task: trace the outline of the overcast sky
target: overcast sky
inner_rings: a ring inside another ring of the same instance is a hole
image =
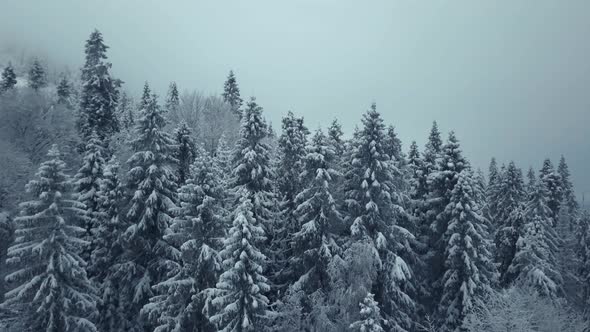
[[[590,197],[590,144],[587,130],[590,114],[590,1],[584,0],[394,0],[372,1],[322,0],[218,0],[156,1],[2,0],[0,4],[0,46],[24,47],[31,52],[39,52],[54,62],[77,67],[83,62],[83,44],[93,28],[103,32],[115,74],[126,82],[125,88],[137,95],[147,79],[159,93],[164,93],[170,81],[176,81],[181,89],[195,89],[208,93],[219,93],[229,69],[235,70],[243,97],[255,95],[278,130],[281,116],[289,110],[304,116],[311,129],[326,125],[337,116],[349,134],[373,100],[387,122],[395,125],[406,148],[413,139],[422,145],[433,120],[437,120],[442,131],[455,130],[468,157],[476,166],[486,168],[491,155],[503,162],[513,159],[525,169],[531,165],[538,170],[544,157],[551,157],[556,164],[562,152],[568,160],[578,192]]]

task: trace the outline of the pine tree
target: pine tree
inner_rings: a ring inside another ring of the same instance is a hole
[[[542,167],[539,172],[539,181],[546,187],[547,201],[547,205],[551,212],[551,217],[553,221],[555,227],[558,221],[559,209],[560,208],[563,195],[563,188],[561,187],[562,181],[560,176],[557,171],[555,171],[554,167],[550,159],[545,159]]]
[[[178,115],[180,104],[179,94],[177,86],[175,82],[171,82],[169,88],[165,104],[165,109],[166,111],[169,115],[170,116],[175,119]]]
[[[420,199],[419,192],[420,179],[421,179],[423,167],[423,161],[420,154],[416,141],[412,141],[408,155],[408,166],[410,178],[410,188],[409,190],[411,199],[416,200]]]
[[[567,208],[567,211],[570,216],[575,216],[579,206],[576,200],[575,194],[572,183],[570,179],[570,175],[569,168],[567,164],[564,156],[561,156],[557,171],[561,178],[561,186],[563,193],[562,199],[564,204]]]
[[[433,172],[437,170],[437,160],[442,152],[443,145],[440,132],[439,133],[437,122],[433,122],[433,125],[431,129],[422,159],[423,160],[422,167],[421,178],[419,179],[417,195],[420,197],[425,198],[428,192],[430,191],[428,187],[428,179]]]
[[[83,137],[88,137],[94,131],[98,134],[101,139],[109,138],[114,133],[119,131],[120,127],[116,113],[116,109],[119,97],[119,89],[121,81],[112,77],[109,72],[111,65],[107,60],[106,52],[109,47],[104,44],[102,35],[98,30],[94,30],[91,34],[85,45],[85,63],[82,69],[82,86],[80,106],[80,117],[78,120],[78,125],[80,132]]]
[[[292,112],[288,112],[287,116],[282,119],[282,133],[278,141],[278,163],[276,169],[277,189],[280,201],[279,206],[280,211],[279,220],[275,228],[275,236],[274,240],[276,245],[276,262],[277,275],[272,277],[274,282],[278,284],[280,289],[282,290],[297,277],[293,275],[292,267],[290,267],[287,261],[292,255],[291,235],[297,231],[299,224],[294,213],[297,207],[295,200],[298,193],[302,191],[304,184],[301,175],[304,171],[306,150],[307,130],[303,124],[303,118],[296,118]]]
[[[535,173],[532,167],[529,167],[529,169],[527,173],[527,182],[526,187],[527,199],[531,197],[535,192],[537,187],[537,180],[535,174]]]
[[[584,314],[586,319],[590,318],[590,213],[587,211],[582,212],[577,221],[577,226],[576,231],[577,235],[577,255],[580,260],[580,266],[577,272],[583,286],[582,293],[582,297],[586,308]]]
[[[135,113],[133,105],[133,101],[131,97],[129,97],[125,91],[121,92],[117,107],[119,111],[117,111],[120,124],[122,124],[122,128],[124,128],[131,131],[135,124]]]
[[[57,87],[57,103],[62,105],[66,105],[67,107],[71,107],[72,105],[71,99],[72,95],[72,87],[66,75],[62,75],[62,78],[59,83]]]
[[[243,101],[240,96],[240,92],[236,78],[233,71],[231,69],[228,76],[224,84],[223,100],[230,105],[231,109],[235,114],[241,118],[242,114],[241,108]]]
[[[270,290],[267,279],[262,273],[266,259],[265,255],[260,251],[259,246],[263,243],[265,235],[264,229],[260,225],[260,221],[255,219],[254,214],[255,207],[247,190],[242,190],[241,202],[234,214],[233,225],[230,229],[224,243],[224,249],[220,252],[223,260],[223,271],[214,291],[215,297],[212,303],[219,308],[218,312],[209,319],[215,324],[220,332],[238,332],[261,331],[265,325],[265,321],[269,316],[268,300],[264,294]]]
[[[297,206],[293,213],[297,220],[298,229],[292,235],[292,244],[294,252],[291,259],[296,271],[300,272],[294,288],[303,290],[308,294],[320,289],[328,289],[330,278],[328,270],[328,266],[334,255],[338,255],[339,247],[336,242],[337,234],[342,231],[342,219],[332,193],[334,189],[331,185],[338,174],[333,168],[334,153],[327,139],[319,129],[314,135],[305,157],[305,166],[302,176],[306,184],[296,197],[295,202]]]
[[[47,81],[45,69],[42,65],[38,59],[34,59],[30,69],[28,78],[29,86],[36,91],[47,86]]]
[[[561,293],[562,277],[557,268],[555,256],[557,249],[561,244],[553,228],[552,213],[547,203],[548,191],[544,184],[541,182],[537,184],[536,190],[527,203],[524,213],[524,219],[526,223],[524,227],[524,233],[518,240],[516,244],[516,251],[512,263],[508,269],[508,273],[514,277],[514,279],[525,285],[534,288],[542,296],[547,296],[553,298]]]
[[[164,239],[178,249],[177,257],[170,262],[175,267],[169,278],[154,286],[156,294],[143,309],[150,319],[156,321],[158,326],[154,331],[201,331],[217,331],[208,321],[208,315],[213,313],[210,301],[210,289],[215,287],[221,268],[221,259],[218,251],[221,247],[221,240],[224,234],[223,210],[221,204],[224,195],[220,180],[220,171],[206,151],[201,150],[191,167],[192,175],[179,190],[180,205],[176,212],[169,233],[165,235]]]
[[[369,292],[360,304],[360,312],[361,320],[354,322],[350,327],[353,331],[366,332],[385,332],[381,325],[382,318],[380,314],[380,310],[377,303],[374,299],[374,295]]]
[[[340,158],[344,152],[344,144],[342,128],[340,124],[337,119],[334,119],[328,129],[328,138],[336,157]]]
[[[184,184],[186,180],[190,175],[190,166],[193,162],[196,156],[197,149],[191,131],[186,122],[182,121],[174,131],[175,143],[177,146],[177,150],[174,157],[178,160],[178,167],[177,176],[179,185]]]
[[[233,170],[232,158],[233,152],[226,139],[225,135],[222,134],[218,142],[215,154],[215,158],[217,166],[221,172],[222,185],[224,188],[228,188],[230,184],[231,174]]]
[[[272,177],[273,179],[273,172],[270,165],[271,151],[269,145],[264,141],[267,136],[267,126],[262,117],[262,108],[256,103],[255,98],[251,98],[247,105],[243,115],[240,133],[240,139],[238,140],[232,162],[234,166],[232,177],[232,186],[235,193],[242,191],[246,192],[253,205],[253,211],[254,217],[265,229],[265,231],[269,231],[272,215],[271,211],[274,199]]]
[[[11,63],[9,63],[4,69],[2,73],[2,78],[0,82],[0,93],[7,91],[11,89],[17,84],[16,75],[13,68]]]
[[[163,131],[166,121],[158,104],[156,95],[153,95],[141,101],[141,105],[145,105],[136,124],[135,138],[132,142],[134,153],[128,161],[130,168],[128,175],[128,190],[133,193],[126,217],[131,224],[127,229],[123,236],[126,248],[125,260],[119,267],[119,274],[125,274],[123,283],[132,289],[124,290],[125,294],[133,296],[127,300],[129,307],[125,312],[131,317],[139,318],[138,312],[153,294],[151,287],[161,281],[169,270],[167,255],[174,255],[174,250],[162,239],[172,219],[171,212],[175,208],[176,194],[176,177],[173,170],[176,164],[173,154],[175,148],[174,141],[169,134]],[[151,330],[152,326],[147,322],[143,328]]]
[[[53,145],[48,154],[49,160],[42,163],[36,175],[37,179],[28,182],[27,191],[38,199],[21,203],[21,215],[14,220],[18,226],[15,242],[8,250],[8,263],[14,265],[15,271],[6,277],[7,281],[17,283],[16,287],[7,293],[5,305],[10,306],[23,305],[29,310],[29,315],[25,316],[26,326],[32,330],[53,332],[70,331],[96,331],[96,327],[88,318],[95,313],[97,299],[94,289],[87,278],[84,268],[85,262],[78,255],[87,243],[79,237],[85,231],[76,225],[79,218],[83,218],[83,206],[72,198],[69,178],[64,174],[65,164],[61,159],[57,146]]]
[[[487,200],[489,203],[486,210],[487,215],[486,216],[496,228],[500,227],[497,222],[499,222],[497,217],[499,210],[498,206],[499,196],[501,193],[502,174],[498,168],[496,159],[493,157],[490,162],[488,174],[488,183],[486,195]]]
[[[406,215],[404,209],[397,204],[392,197],[392,192],[396,192],[390,158],[384,150],[385,130],[380,114],[376,110],[375,103],[371,108],[364,116],[362,121],[364,126],[356,135],[352,155],[352,160],[345,174],[345,209],[352,237],[357,241],[366,241],[378,252],[383,266],[374,285],[374,293],[382,307],[382,311],[386,319],[392,324],[393,328],[403,331],[412,329],[415,303],[405,292],[412,287],[412,274],[408,266],[396,251],[399,247],[398,233],[410,233],[397,223]]]
[[[444,272],[442,280],[442,293],[438,308],[439,321],[441,321],[441,331],[454,331],[463,324],[465,318],[472,310],[485,308],[484,302],[487,296],[491,294],[495,276],[495,271],[490,250],[488,228],[489,224],[487,220],[477,213],[479,209],[475,200],[476,194],[471,172],[468,168],[460,172],[456,184],[453,188],[449,202],[444,212],[448,219],[448,226],[444,235],[444,241],[446,245],[444,256]]]
[[[461,172],[469,167],[468,161],[463,157],[459,142],[454,133],[450,131],[448,139],[443,147],[437,162],[436,170],[429,175],[428,182],[429,193],[426,199],[426,205],[427,209],[425,219],[430,228],[428,241],[429,251],[427,258],[431,270],[429,275],[431,279],[431,295],[436,301],[441,295],[443,286],[442,281],[444,274],[444,256],[447,243],[444,236],[447,231],[450,220],[448,215],[444,211],[451,201],[451,195],[459,178]]]
[[[97,327],[99,331],[121,332],[130,330],[133,323],[126,318],[124,312],[127,308],[120,303],[125,300],[120,291],[125,288],[117,274],[124,250],[121,236],[128,226],[121,215],[125,194],[123,186],[119,178],[119,163],[113,156],[105,166],[102,180],[100,184],[100,208],[101,216],[96,232],[94,249],[91,255],[91,264],[88,269],[93,272],[93,282],[99,286],[99,293],[101,300],[98,305]]]
[[[82,257],[89,263],[90,257],[90,253],[93,251],[94,243],[96,239],[96,232],[99,222],[102,217],[100,209],[101,200],[100,191],[100,182],[102,181],[105,162],[104,157],[104,148],[97,134],[92,133],[85,147],[85,153],[82,165],[78,172],[74,178],[76,187],[75,188],[79,200],[85,207],[87,217],[86,222],[83,226],[85,230],[83,238],[91,245],[82,253]],[[91,271],[91,274],[95,273]]]
[[[495,217],[497,230],[495,241],[496,245],[496,260],[499,264],[500,279],[506,284],[507,280],[506,273],[511,263],[515,253],[517,240],[522,235],[523,227],[515,227],[515,222],[517,225],[522,223],[519,209],[526,198],[522,173],[520,169],[511,161],[496,186],[497,190],[495,194],[497,212]]]

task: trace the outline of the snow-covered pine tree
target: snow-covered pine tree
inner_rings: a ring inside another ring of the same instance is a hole
[[[520,283],[533,288],[541,295],[553,298],[561,294],[562,277],[557,267],[555,256],[560,244],[553,226],[552,213],[547,204],[548,191],[543,182],[540,181],[536,186],[536,190],[527,202],[524,213],[524,233],[517,241],[515,254],[507,273]]]
[[[412,141],[408,154],[408,161],[407,161],[409,173],[409,192],[411,200],[417,200],[422,198],[419,193],[419,189],[420,181],[422,175],[423,165],[423,161],[419,151],[416,141]]]
[[[204,149],[200,149],[195,161],[191,166],[191,176],[179,190],[179,207],[175,212],[175,217],[170,228],[170,232],[164,236],[164,239],[178,249],[178,255],[171,263],[174,267],[168,278],[153,287],[156,294],[142,310],[152,320],[156,322],[156,332],[172,331],[177,332],[215,332],[216,330],[209,321],[208,316],[213,314],[210,301],[210,290],[216,286],[221,269],[221,259],[219,254],[225,230],[223,218],[224,214],[221,206],[224,195],[224,189],[220,180],[220,171],[216,166],[211,157]]]
[[[292,240],[291,236],[298,230],[299,224],[295,212],[297,205],[295,201],[296,196],[302,191],[305,178],[301,176],[305,168],[307,129],[303,124],[303,118],[296,118],[291,111],[282,120],[282,132],[278,142],[278,159],[276,169],[277,192],[279,196],[279,215],[275,227],[274,236],[275,252],[272,276],[273,282],[282,291],[290,284],[294,282],[297,278],[288,262],[293,253]]]
[[[90,254],[93,250],[96,238],[96,231],[102,217],[101,206],[100,184],[102,180],[105,162],[104,158],[105,152],[100,139],[97,134],[93,132],[89,137],[85,148],[82,166],[74,177],[75,185],[75,189],[78,201],[85,206],[85,212],[87,217],[84,226],[85,231],[83,238],[90,245],[82,252],[82,257],[88,264],[90,261]],[[91,276],[98,271],[89,271]]]
[[[328,266],[333,256],[339,254],[339,247],[336,241],[337,234],[342,232],[344,226],[333,195],[333,179],[340,175],[333,169],[334,153],[325,135],[319,129],[314,135],[306,153],[304,168],[302,175],[305,185],[295,199],[296,208],[293,215],[297,218],[296,224],[298,229],[292,234],[291,243],[294,251],[291,260],[294,268],[298,273],[292,287],[298,290],[302,290],[308,294],[318,290],[327,290],[330,282]]]
[[[561,156],[557,171],[561,178],[561,186],[563,193],[562,201],[564,202],[561,204],[567,206],[567,211],[570,216],[575,217],[579,206],[575,196],[575,192],[570,177],[570,172],[564,156]]]
[[[125,316],[126,307],[121,305],[122,296],[119,291],[125,287],[120,282],[119,277],[116,276],[124,249],[121,240],[121,236],[128,226],[121,215],[125,196],[124,188],[119,178],[119,164],[114,155],[105,166],[102,180],[100,184],[100,211],[102,215],[96,230],[94,250],[91,255],[91,263],[88,269],[93,272],[93,281],[98,286],[100,301],[97,306],[99,313],[96,320],[96,324],[99,331],[121,332],[130,330],[132,323]]]
[[[493,292],[492,287],[497,275],[493,264],[488,230],[489,222],[478,213],[479,209],[475,200],[476,193],[471,170],[467,168],[459,173],[457,183],[453,188],[449,202],[445,209],[444,213],[448,219],[448,226],[444,235],[445,248],[444,257],[444,272],[442,280],[442,292],[437,311],[442,332],[453,332],[462,325],[465,318],[472,310],[485,308],[484,299]]]
[[[191,130],[188,126],[185,121],[182,121],[174,132],[175,143],[177,147],[175,157],[178,161],[177,177],[179,186],[183,185],[190,175],[190,166],[196,158],[197,149],[192,134]]]
[[[144,328],[149,331],[153,330],[153,326],[148,322],[141,320],[138,314],[140,310],[153,294],[151,287],[163,280],[169,268],[169,261],[165,257],[173,257],[175,251],[163,238],[172,220],[171,214],[176,205],[176,178],[174,170],[177,162],[173,155],[175,149],[174,141],[170,135],[163,130],[166,121],[158,104],[156,95],[153,95],[141,101],[141,105],[145,105],[136,124],[135,138],[132,142],[134,153],[128,161],[130,169],[127,186],[132,195],[126,217],[130,224],[123,236],[126,249],[124,260],[119,267],[119,274],[124,274],[123,284],[127,287],[131,287],[125,293],[132,296],[127,312],[129,316],[137,319],[138,324],[144,323]]]
[[[221,173],[222,186],[226,189],[230,187],[230,182],[231,176],[233,169],[233,164],[232,160],[234,152],[228,143],[226,136],[222,134],[219,139],[216,149],[215,154],[215,158],[217,166]]]
[[[72,98],[72,87],[66,75],[62,75],[62,77],[58,84],[57,89],[57,103],[63,105],[67,107],[71,107],[72,105],[71,96]]]
[[[590,319],[590,213],[587,211],[582,211],[578,219],[576,229],[577,235],[577,255],[580,260],[580,266],[577,272],[583,286],[583,291],[582,296],[585,306],[584,314],[586,319]]]
[[[539,181],[545,186],[546,190],[546,203],[549,208],[551,212],[550,216],[552,220],[554,227],[557,226],[559,211],[563,195],[562,182],[561,178],[559,174],[555,169],[550,159],[545,159],[542,167],[539,172]]]
[[[328,138],[333,150],[336,157],[341,158],[344,152],[344,143],[342,127],[341,126],[337,119],[334,119],[328,129]]]
[[[368,242],[379,254],[382,268],[377,279],[374,284],[374,293],[380,303],[384,317],[389,321],[392,329],[402,331],[410,330],[414,324],[414,317],[415,305],[414,301],[406,292],[412,288],[412,274],[410,268],[397,253],[399,246],[399,234],[410,234],[396,223],[405,216],[405,211],[392,199],[392,193],[396,191],[392,171],[392,164],[390,158],[384,150],[385,128],[381,117],[373,103],[370,110],[363,117],[363,126],[354,139],[352,158],[345,175],[345,211],[351,234],[354,240]]]
[[[421,176],[418,182],[417,196],[425,199],[429,191],[428,184],[428,179],[433,172],[437,169],[438,165],[437,161],[442,152],[443,144],[440,132],[436,120],[432,126],[422,158],[422,170],[420,174]]]
[[[256,102],[253,96],[248,103],[243,115],[240,132],[240,138],[236,144],[236,148],[233,157],[232,164],[236,166],[233,170],[231,187],[233,188],[234,194],[244,190],[253,205],[253,212],[255,220],[264,228],[267,233],[266,236],[272,236],[269,223],[272,221],[272,209],[274,197],[273,184],[272,180],[274,175],[271,166],[271,150],[265,139],[268,133],[267,126],[262,117],[262,108]]]
[[[119,95],[119,89],[121,81],[112,77],[109,72],[111,65],[107,60],[106,52],[109,47],[104,44],[102,35],[98,30],[94,30],[91,34],[85,45],[85,63],[82,69],[82,86],[78,127],[82,136],[87,138],[94,130],[103,141],[109,138],[114,132],[118,132],[120,128],[116,112]]]
[[[425,205],[427,209],[425,219],[430,225],[428,242],[429,250],[426,259],[430,267],[429,277],[431,278],[431,288],[430,292],[434,303],[438,302],[443,287],[442,280],[445,270],[444,263],[445,252],[447,244],[444,236],[447,231],[450,220],[445,210],[451,200],[451,194],[459,178],[459,174],[464,170],[468,168],[469,164],[462,154],[459,142],[455,136],[454,132],[450,132],[447,142],[444,144],[437,160],[436,170],[430,174],[427,183],[429,190]]]
[[[0,93],[7,91],[11,89],[17,84],[16,75],[13,68],[11,63],[9,63],[4,69],[2,73],[0,84]]]
[[[242,114],[241,108],[243,101],[240,96],[240,92],[238,84],[235,76],[233,70],[230,70],[228,77],[224,84],[223,100],[230,105],[231,109],[237,116],[241,118]]]
[[[135,113],[133,103],[133,99],[127,95],[126,91],[122,91],[117,105],[119,121],[123,128],[127,130],[131,130],[134,126],[135,122]]]
[[[476,202],[480,209],[480,214],[485,217],[485,213],[487,204],[488,204],[486,195],[487,185],[484,173],[479,167],[474,178],[476,193]]]
[[[521,170],[511,161],[496,185],[498,190],[495,194],[497,212],[495,216],[496,226],[497,230],[495,238],[496,250],[496,261],[499,265],[500,280],[506,284],[506,273],[513,259],[516,248],[516,243],[523,231],[522,227],[515,227],[515,223],[520,224],[519,209],[526,198],[526,193],[524,189],[524,182]]]
[[[47,86],[47,79],[45,69],[41,63],[38,59],[34,59],[32,64],[29,70],[28,77],[28,82],[29,86],[36,91]]]
[[[171,82],[168,91],[165,103],[165,110],[170,118],[174,120],[178,120],[178,115],[180,104],[180,100],[177,85],[175,82]]]
[[[536,192],[537,184],[537,180],[534,169],[530,166],[529,169],[527,173],[526,194],[527,199],[528,199]]]
[[[380,310],[377,303],[374,299],[374,294],[368,293],[367,295],[359,305],[360,307],[360,320],[353,323],[350,327],[351,331],[366,332],[382,332],[386,331],[382,328],[382,318],[380,314]]]
[[[77,226],[79,218],[83,218],[83,206],[72,198],[70,178],[63,172],[66,166],[61,159],[58,148],[55,144],[48,153],[48,160],[42,163],[36,175],[37,179],[30,181],[25,189],[37,199],[21,203],[21,215],[15,219],[17,226],[15,241],[8,251],[8,263],[14,265],[15,271],[7,275],[6,280],[18,284],[7,293],[4,305],[14,307],[21,305],[26,308],[27,315],[23,318],[27,327],[35,331],[60,332],[96,331],[95,324],[88,319],[96,312],[96,291],[88,280],[84,268],[86,263],[78,255],[87,243],[79,237],[84,233],[84,229]]]
[[[240,203],[233,215],[233,225],[230,229],[223,244],[223,249],[220,254],[223,260],[223,271],[216,286],[212,303],[219,309],[209,320],[222,332],[251,332],[263,330],[270,314],[268,300],[264,293],[269,291],[270,287],[263,273],[266,257],[258,247],[264,242],[265,233],[260,221],[256,220],[254,216],[255,206],[252,201],[250,192],[241,188]]]
[[[498,215],[498,198],[501,193],[500,187],[502,182],[502,175],[498,167],[495,157],[492,157],[489,167],[488,172],[488,182],[486,194],[486,198],[488,202],[488,205],[486,209],[486,213],[485,217],[489,219],[492,224],[495,228],[498,228],[497,213]]]

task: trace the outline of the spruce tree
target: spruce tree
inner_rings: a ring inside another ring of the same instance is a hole
[[[178,182],[180,186],[185,183],[186,179],[190,177],[190,166],[193,162],[196,156],[197,149],[191,131],[186,122],[182,121],[174,132],[175,143],[177,147],[175,157],[178,161],[178,169],[177,174]]]
[[[82,257],[89,263],[90,258],[90,253],[93,251],[94,243],[96,239],[96,231],[101,218],[103,217],[100,209],[101,199],[100,184],[102,180],[105,162],[104,157],[104,148],[100,139],[95,133],[92,133],[86,145],[82,165],[78,172],[74,178],[76,187],[75,188],[79,201],[85,206],[86,216],[86,222],[83,226],[85,230],[83,238],[90,244],[83,253]]]
[[[380,310],[377,303],[374,299],[374,294],[368,293],[367,295],[359,305],[360,307],[360,320],[353,323],[350,327],[351,330],[361,332],[382,332],[386,331],[382,328],[382,318],[380,314]]]
[[[232,158],[233,152],[226,139],[225,135],[222,134],[219,140],[216,148],[215,157],[216,163],[221,172],[222,184],[225,189],[229,188],[230,184],[231,175],[233,170]]]
[[[444,271],[441,284],[442,292],[437,312],[441,326],[441,331],[452,332],[461,327],[467,314],[477,309],[485,308],[484,300],[492,293],[492,287],[495,280],[495,271],[490,250],[488,227],[489,222],[478,213],[479,209],[475,200],[476,194],[471,172],[468,168],[459,173],[457,183],[453,188],[449,202],[445,209],[444,213],[448,219],[448,226],[443,237],[445,242],[444,263]]]
[[[241,108],[243,101],[240,96],[240,92],[236,78],[233,71],[231,69],[228,76],[224,84],[224,91],[222,95],[224,101],[230,105],[232,112],[236,114],[237,116],[241,118],[242,114]]]
[[[412,330],[414,322],[415,303],[412,298],[405,293],[412,287],[412,274],[408,265],[398,254],[399,244],[399,233],[410,233],[397,223],[405,217],[404,209],[397,204],[391,194],[396,191],[392,170],[392,165],[389,155],[384,151],[385,129],[381,116],[376,110],[375,103],[371,108],[363,117],[363,127],[356,136],[352,153],[352,159],[345,175],[345,209],[351,234],[354,240],[366,242],[378,252],[381,260],[381,268],[378,272],[379,276],[375,282],[373,292],[381,305],[384,316],[391,324],[392,328],[402,331]]]
[[[118,111],[117,110],[119,121],[123,128],[127,130],[132,130],[135,124],[135,112],[132,98],[128,96],[126,92],[122,91],[119,99],[117,107]]]
[[[561,178],[561,187],[563,192],[562,201],[562,205],[566,206],[568,214],[573,217],[575,217],[579,206],[575,196],[575,192],[570,177],[570,172],[564,156],[561,156],[557,171]]]
[[[8,263],[14,266],[15,271],[7,275],[6,280],[18,284],[7,293],[4,305],[11,306],[23,305],[29,314],[24,317],[27,327],[35,331],[59,332],[64,331],[96,331],[96,327],[89,319],[96,311],[97,298],[93,287],[87,278],[84,268],[86,264],[79,254],[87,243],[81,237],[85,230],[77,226],[79,219],[83,218],[83,205],[72,198],[70,178],[64,174],[65,164],[60,158],[58,148],[54,145],[48,153],[48,160],[42,163],[36,175],[37,179],[30,181],[25,189],[37,199],[21,203],[21,215],[15,219],[17,226],[15,241],[8,251]]]
[[[278,142],[278,164],[276,168],[277,189],[280,201],[279,205],[280,213],[279,222],[275,227],[275,241],[278,251],[276,254],[278,274],[273,281],[279,284],[280,289],[284,289],[290,283],[294,282],[294,277],[293,272],[287,261],[292,255],[291,235],[297,231],[299,224],[294,213],[297,207],[295,200],[297,194],[302,191],[304,184],[301,175],[303,173],[306,153],[307,129],[303,124],[302,118],[296,118],[292,112],[288,112],[287,116],[282,119],[282,132]]]
[[[494,227],[497,228],[499,227],[497,218],[498,212],[498,206],[499,196],[501,193],[502,174],[498,168],[496,159],[493,157],[490,162],[488,174],[488,184],[486,194],[486,198],[489,203],[486,209],[486,216],[491,222]]]
[[[255,220],[263,226],[267,232],[270,231],[270,223],[272,220],[272,208],[274,196],[273,184],[272,180],[274,176],[271,167],[271,152],[270,147],[265,140],[267,136],[267,126],[262,117],[262,108],[256,103],[255,98],[251,98],[247,105],[243,115],[240,132],[240,138],[237,142],[235,152],[233,156],[232,164],[235,165],[232,176],[232,185],[234,194],[244,190],[253,205],[253,212]]]
[[[222,267],[223,271],[216,286],[212,303],[219,309],[209,320],[222,332],[251,332],[263,330],[269,315],[269,302],[264,293],[271,289],[263,273],[266,256],[260,251],[259,247],[264,241],[265,234],[264,230],[260,225],[260,221],[255,219],[255,205],[246,190],[241,190],[240,203],[233,215],[233,225],[230,229],[224,242],[221,256],[223,260]]]
[[[419,190],[420,180],[422,175],[423,165],[423,161],[419,151],[416,141],[412,141],[408,154],[408,162],[409,176],[410,186],[409,190],[410,194],[410,198],[414,200],[418,200],[422,198],[419,194]]]
[[[417,194],[420,197],[424,199],[429,191],[428,184],[428,179],[433,172],[437,170],[437,160],[442,152],[443,143],[436,120],[432,126],[425,149],[423,153],[422,161],[422,170],[420,174],[421,176],[419,180]]]
[[[124,287],[118,274],[122,256],[124,252],[124,247],[121,236],[128,226],[124,219],[121,215],[125,198],[124,188],[119,178],[119,164],[116,158],[112,157],[104,168],[103,177],[100,183],[100,210],[101,214],[95,236],[95,244],[91,256],[91,263],[88,270],[92,271],[94,284],[98,285],[99,295],[101,300],[97,306],[99,313],[96,324],[99,331],[107,331],[118,332],[129,331],[134,323],[129,321],[124,312],[128,308],[121,304],[125,299],[120,292]]]
[[[177,86],[175,82],[171,82],[169,88],[165,104],[165,109],[169,116],[175,119],[178,115],[180,104],[179,94]]]
[[[0,84],[0,93],[7,91],[11,89],[17,84],[16,75],[13,68],[11,63],[9,63],[4,69],[2,73]]]
[[[291,259],[295,269],[299,274],[293,288],[303,290],[308,294],[320,289],[328,289],[330,279],[328,267],[334,255],[339,255],[339,247],[336,241],[338,235],[343,229],[342,219],[333,196],[333,181],[339,174],[333,169],[334,153],[327,139],[319,129],[313,136],[311,144],[308,148],[302,176],[305,182],[305,186],[296,197],[295,202],[297,206],[294,212],[298,229],[292,235],[292,244],[294,252]]]
[[[546,189],[546,202],[551,212],[550,216],[553,222],[553,227],[557,226],[559,211],[563,195],[562,180],[559,174],[555,169],[550,159],[545,159],[542,167],[539,172],[539,181],[543,184]]]
[[[552,212],[547,203],[548,191],[543,182],[538,182],[535,191],[527,203],[524,212],[524,233],[518,240],[516,244],[516,252],[507,273],[520,283],[526,286],[534,288],[540,295],[553,298],[561,294],[562,277],[557,267],[555,255],[558,249],[560,242],[553,228]]]
[[[191,168],[191,176],[179,190],[179,208],[175,210],[175,217],[169,232],[163,238],[178,250],[177,254],[169,263],[174,267],[168,278],[154,286],[155,295],[143,309],[150,319],[155,321],[157,326],[156,331],[215,332],[215,328],[209,323],[208,316],[214,313],[210,299],[210,290],[215,287],[221,270],[221,259],[219,253],[224,232],[224,214],[221,205],[224,194],[220,179],[220,171],[206,151],[201,150]]]
[[[47,86],[47,81],[45,69],[38,59],[34,59],[30,69],[29,70],[28,82],[30,87],[36,91]]]
[[[328,129],[328,138],[336,157],[340,158],[344,152],[344,142],[342,128],[340,124],[337,119],[334,119]]]
[[[535,173],[533,168],[529,166],[529,169],[527,173],[527,180],[526,187],[527,199],[531,197],[535,192],[537,187],[537,181]]]
[[[57,103],[62,105],[66,105],[67,107],[71,107],[72,101],[71,103],[72,91],[72,87],[66,75],[62,75],[62,77],[57,87]]]
[[[91,34],[85,45],[85,63],[82,69],[82,87],[80,105],[80,117],[78,120],[78,125],[81,135],[86,138],[94,131],[98,134],[101,139],[109,138],[114,133],[119,131],[120,127],[116,112],[116,109],[119,98],[119,89],[121,81],[112,77],[109,72],[111,65],[107,60],[106,52],[109,47],[104,44],[102,35],[98,30],[94,30]]]
[[[156,95],[152,95],[146,99],[142,99],[141,104],[146,106],[141,110],[140,117],[137,121],[135,132],[135,138],[132,142],[134,153],[128,161],[130,169],[127,186],[132,195],[126,217],[129,221],[130,225],[123,235],[124,241],[126,247],[124,261],[119,268],[119,274],[125,274],[124,284],[132,289],[124,290],[125,294],[133,296],[127,300],[129,307],[125,313],[143,323],[146,330],[152,330],[151,322],[144,322],[139,319],[139,311],[153,294],[151,287],[163,280],[169,269],[167,255],[174,255],[174,250],[163,238],[172,219],[171,214],[176,205],[176,178],[174,171],[177,162],[172,155],[175,149],[174,141],[170,135],[163,130],[166,121],[158,104]]]

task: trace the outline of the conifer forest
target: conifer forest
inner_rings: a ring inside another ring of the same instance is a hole
[[[434,119],[425,119],[431,131],[413,133],[422,144],[402,141],[394,124],[385,120],[378,100],[368,100],[350,133],[337,118],[317,126],[295,111],[284,112],[280,124],[273,126],[263,103],[240,90],[240,71],[228,70],[218,94],[205,95],[171,83],[161,94],[146,81],[141,92],[134,96],[112,70],[126,64],[111,63],[108,35],[94,29],[80,45],[83,68],[63,73],[39,57],[0,59],[0,332],[261,332],[265,331],[306,332],[585,332],[590,331],[590,215],[581,202],[565,156],[552,160],[538,153],[538,163],[530,166],[489,156],[489,166],[474,165],[462,148],[461,131],[441,130]]]

